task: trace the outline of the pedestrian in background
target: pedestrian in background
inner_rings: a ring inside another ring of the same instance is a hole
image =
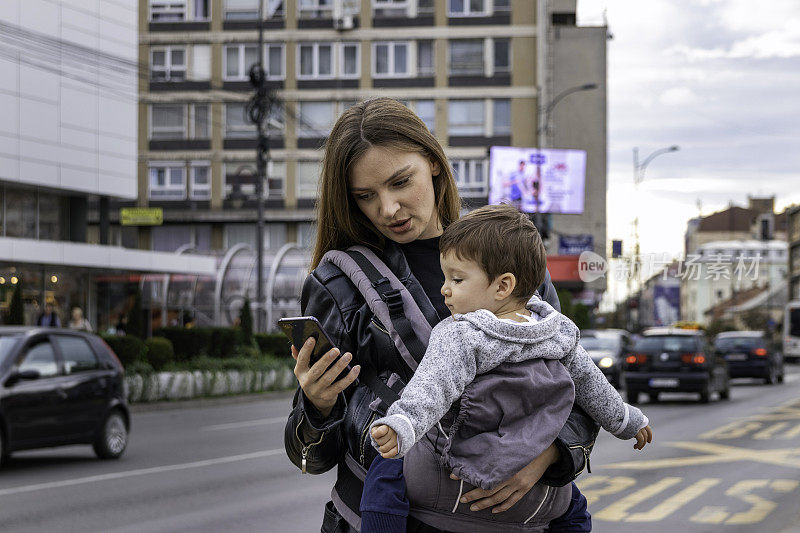
[[[57,312],[55,310],[53,303],[46,301],[44,311],[38,316],[36,324],[43,327],[61,327],[61,322]]]
[[[76,306],[72,308],[71,318],[68,324],[69,329],[91,332],[94,330],[88,320],[83,316],[83,312],[81,308]]]

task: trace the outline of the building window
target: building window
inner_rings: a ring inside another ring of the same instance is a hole
[[[298,79],[329,79],[334,77],[333,58],[333,43],[308,43],[298,45],[299,74]]]
[[[335,107],[334,102],[328,101],[303,101],[298,103],[298,111],[297,115],[298,125],[298,136],[305,138],[317,138],[326,137],[333,125],[335,117]]]
[[[150,108],[150,139],[157,140],[204,139],[210,139],[209,104],[152,104]]]
[[[228,81],[249,80],[249,71],[252,66],[258,62],[258,45],[253,45],[239,44],[237,45],[226,45],[224,57],[225,58],[224,73],[224,79]]]
[[[409,59],[409,42],[377,42],[373,44],[373,76],[378,78],[407,77],[410,75]]]
[[[225,104],[225,138],[255,138],[257,134],[257,128],[255,124],[251,123],[246,113],[246,104],[243,102],[234,102]],[[282,136],[284,133],[284,111],[282,107],[273,105],[270,110],[270,114],[267,123],[267,133],[270,135]]]
[[[5,195],[5,236],[12,237],[35,239],[37,235],[37,209],[36,192],[32,189],[14,189],[6,188]]]
[[[433,134],[435,134],[435,102],[432,100],[419,100],[414,103],[414,109],[416,113],[423,121],[431,132]]]
[[[296,164],[296,195],[298,199],[312,199],[317,197],[319,177],[321,173],[321,161],[298,161]]]
[[[510,46],[510,39],[493,39],[494,54],[493,52],[494,59],[493,62],[494,72],[509,72],[511,67]]]
[[[211,0],[150,0],[150,20],[153,22],[175,22],[195,20],[208,20],[210,17],[210,4]]]
[[[448,134],[451,136],[483,136],[485,133],[485,111],[484,100],[454,100],[449,102],[448,117]]]
[[[249,81],[249,74],[251,67],[259,62],[258,51],[258,45],[254,44],[225,45],[224,62],[224,81]],[[282,44],[265,44],[264,65],[268,80],[279,80],[284,78],[284,49]]]
[[[168,47],[151,48],[151,80],[156,81],[184,81],[186,77],[187,66],[186,61],[186,47]]]
[[[299,0],[298,13],[300,18],[331,18],[333,13],[333,6],[334,0]]]
[[[449,41],[449,73],[452,75],[485,75],[484,60],[484,40],[480,39],[470,39],[468,40],[453,40]]]
[[[224,164],[225,183],[224,188],[226,199],[230,196],[236,185],[247,198],[256,199],[256,179],[257,167],[255,162],[240,162],[228,162]],[[268,160],[267,177],[264,195],[264,199],[280,199],[285,197],[286,165],[285,161]]]
[[[501,12],[507,12],[511,11],[510,0],[494,0],[494,13]]]
[[[297,244],[304,248],[309,249],[313,248],[316,240],[316,224],[305,222],[297,223]]]
[[[211,175],[209,162],[192,162],[190,169],[190,198],[193,200],[209,200],[211,197]]]
[[[360,77],[360,43],[341,43],[341,56],[340,61],[341,69],[340,76],[344,78],[356,78]]]
[[[486,161],[483,159],[455,159],[451,161],[456,181],[460,194],[465,197],[483,197],[488,195],[488,175]]]
[[[408,15],[409,5],[411,0],[372,0],[373,12],[375,17],[404,17]]]
[[[509,99],[497,99],[493,101],[493,135],[498,136],[511,135],[511,104]]]
[[[182,200],[186,198],[186,169],[183,162],[176,162],[174,163],[151,163],[149,170],[149,198],[152,200]]]
[[[229,21],[242,20],[258,20],[259,0],[224,0],[223,7],[224,19]],[[283,7],[283,0],[264,0],[265,14],[265,19],[276,18],[282,18],[284,14]]]
[[[448,16],[453,17],[476,16],[484,16],[488,14],[487,9],[487,0],[448,0]]]
[[[150,106],[151,112],[151,123],[150,139],[162,140],[169,139],[186,139],[186,105],[182,104],[155,104]]]
[[[434,0],[417,0],[417,10],[418,14],[423,14],[430,15],[434,14],[435,10]]]
[[[432,40],[426,40],[422,41],[417,41],[417,67],[419,76],[432,76],[434,73],[434,45]]]

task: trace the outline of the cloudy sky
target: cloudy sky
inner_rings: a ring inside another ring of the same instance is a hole
[[[705,216],[733,204],[746,206],[748,196],[775,196],[778,210],[800,201],[800,2],[796,0],[698,0],[679,2],[664,0],[578,0],[579,25],[601,24],[605,13],[613,39],[608,42],[609,124],[608,238],[623,238],[626,249],[632,248],[632,206],[639,206],[641,252],[682,254],[686,221],[702,212]],[[639,147],[640,160],[655,150],[677,143],[681,150],[653,159],[637,192],[633,188],[632,147]]]

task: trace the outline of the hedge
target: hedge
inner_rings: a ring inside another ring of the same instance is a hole
[[[284,334],[271,334],[255,333],[254,337],[262,353],[272,355],[280,358],[291,357],[291,352],[290,350],[291,342]]]
[[[127,335],[125,336],[102,336],[103,340],[107,343],[116,354],[120,361],[126,369],[135,363],[145,361],[145,357],[147,350],[145,343],[137,337]]]
[[[145,344],[147,348],[147,362],[152,366],[154,370],[158,371],[162,370],[165,366],[175,360],[173,345],[167,338],[161,337],[153,337],[146,340]]]

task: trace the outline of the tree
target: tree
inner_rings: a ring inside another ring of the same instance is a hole
[[[137,288],[134,294],[134,302],[132,308],[128,311],[127,320],[126,334],[142,339],[146,336],[146,331],[143,316],[141,291]]]
[[[239,317],[240,325],[242,333],[242,343],[248,346],[253,344],[253,319],[251,309],[250,300],[246,297],[240,310]]]
[[[15,285],[8,313],[8,325],[24,325],[24,309],[22,297],[22,280],[18,280],[20,281]]]
[[[571,319],[580,330],[591,328],[591,312],[589,307],[582,303],[573,301],[571,293],[565,290],[557,290],[559,300],[561,304],[561,313]]]

